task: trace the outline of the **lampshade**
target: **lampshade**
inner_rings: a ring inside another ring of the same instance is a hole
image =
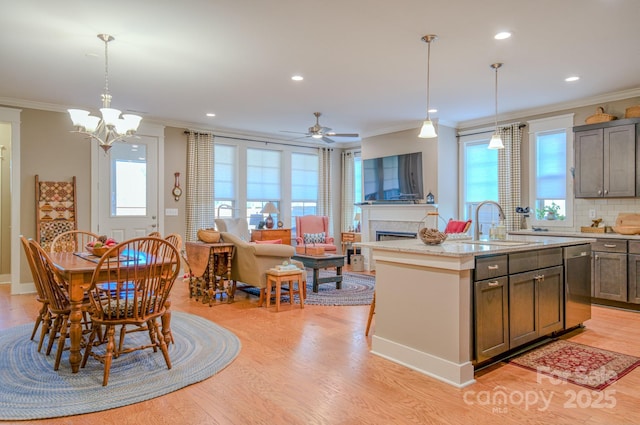
[[[503,149],[504,145],[500,136],[497,123],[498,109],[498,69],[504,64],[500,63],[495,63],[490,65],[491,68],[495,70],[495,131],[490,141],[488,148],[491,149]]]
[[[267,202],[261,211],[262,214],[278,214],[279,212],[275,205],[271,202]]]
[[[504,147],[500,134],[494,133],[491,138],[488,147],[488,149],[503,149]]]
[[[427,89],[426,93],[427,101],[427,115],[426,119],[423,123],[421,130],[418,136],[420,138],[433,138],[437,137],[437,135],[433,124],[430,118],[430,54],[430,50],[431,42],[437,39],[437,35],[431,34],[421,37],[422,40],[427,43],[428,47],[427,72]]]
[[[420,138],[432,138],[437,137],[436,131],[434,126],[431,120],[425,120],[423,123],[421,130],[418,136]]]

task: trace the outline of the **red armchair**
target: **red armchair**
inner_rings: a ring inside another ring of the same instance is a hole
[[[324,248],[325,252],[330,253],[337,253],[337,247],[334,243],[334,238],[329,235],[329,221],[327,216],[322,216],[306,215],[308,216],[296,217],[296,241],[299,246],[305,245],[305,234],[307,240],[306,244]]]

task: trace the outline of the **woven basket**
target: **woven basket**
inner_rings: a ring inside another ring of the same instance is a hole
[[[207,243],[218,243],[220,240],[220,232],[214,229],[201,229],[197,231],[197,236],[199,240],[204,242]]]
[[[585,123],[587,124],[591,124],[611,121],[616,119],[616,117],[610,114],[608,114],[604,113],[604,109],[602,107],[598,107],[596,112],[597,113],[586,118]]]
[[[429,228],[424,227],[419,229],[418,234],[423,243],[430,245],[435,245],[440,244],[446,240],[447,234],[441,232],[437,229]]]
[[[636,105],[638,106],[634,106],[627,108],[626,109],[625,118],[633,118],[640,117],[640,105]]]

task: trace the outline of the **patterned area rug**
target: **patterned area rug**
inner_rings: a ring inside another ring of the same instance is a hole
[[[375,276],[355,274],[356,273],[343,273],[342,289],[337,290],[335,282],[320,284],[318,292],[314,293],[312,290],[312,282],[313,274],[312,270],[307,270],[307,297],[304,305],[346,306],[361,305],[368,305],[372,302],[375,285]],[[237,288],[254,296],[259,297],[259,289],[249,286],[240,286]],[[320,270],[320,277],[335,276],[335,270]],[[289,303],[289,298],[288,293],[281,296],[281,303]],[[294,293],[294,303],[298,303],[298,295]]]
[[[557,340],[514,358],[509,361],[515,365],[579,385],[593,390],[600,391],[619,379],[640,365],[640,358],[584,345],[565,340]]]
[[[0,331],[0,350],[4,353],[0,357],[0,420],[18,420],[51,418],[100,411],[136,403],[166,394],[213,376],[232,362],[240,351],[240,341],[234,334],[212,322],[194,315],[173,311],[171,322],[175,343],[168,346],[173,368],[169,371],[160,352],[155,353],[149,349],[126,354],[113,360],[108,386],[102,387],[103,366],[96,359],[89,359],[86,367],[75,374],[71,373],[68,361],[68,349],[63,355],[60,368],[57,372],[53,370],[55,348],[49,356],[37,352],[38,338],[33,341],[28,340],[34,324],[24,325]],[[135,332],[128,335],[125,344],[129,346],[141,345],[148,340],[148,332]]]

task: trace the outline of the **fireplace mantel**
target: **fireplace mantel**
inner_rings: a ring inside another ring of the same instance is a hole
[[[364,204],[359,206],[361,209],[361,238],[362,242],[376,241],[376,231],[384,231],[407,232],[416,233],[429,212],[437,211],[437,204]],[[370,250],[365,248],[363,250],[365,270],[371,270],[375,269]]]

